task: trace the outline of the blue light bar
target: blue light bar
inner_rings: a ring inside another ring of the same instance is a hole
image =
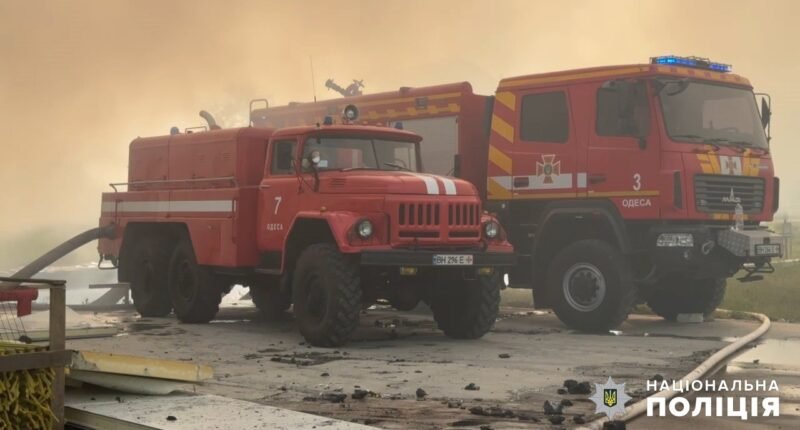
[[[710,70],[725,73],[729,72],[733,69],[731,65],[720,63],[715,63],[706,58],[696,57],[683,57],[671,55],[666,56],[652,57],[651,60],[651,64],[655,64],[676,66],[680,66]]]

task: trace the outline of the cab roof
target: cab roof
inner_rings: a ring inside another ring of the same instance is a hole
[[[661,76],[665,75],[683,78],[693,78],[737,85],[752,88],[748,79],[732,73],[724,73],[708,70],[669,65],[647,64],[635,64],[597,67],[527,75],[502,79],[499,84],[498,91],[510,90],[524,88],[544,87],[568,83],[585,82],[625,77]]]
[[[418,142],[421,140],[421,136],[409,131],[388,127],[360,125],[342,124],[333,124],[335,125],[303,126],[299,126],[280,128],[275,130],[272,136],[274,138],[302,135],[322,135],[355,136],[376,136],[396,140],[400,140]]]

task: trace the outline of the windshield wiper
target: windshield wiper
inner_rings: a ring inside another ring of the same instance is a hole
[[[696,139],[701,141],[702,143],[707,144],[713,147],[715,151],[720,151],[720,146],[716,143],[720,142],[727,141],[726,139],[714,138],[705,138],[705,137],[693,134],[682,134],[678,135],[672,135],[671,138],[683,138]]]
[[[412,171],[412,170],[399,164],[391,162],[384,162],[383,164],[387,166],[396,168],[402,170],[408,171]]]
[[[358,170],[382,170],[376,167],[349,167],[347,168],[342,168],[337,170],[344,172]]]

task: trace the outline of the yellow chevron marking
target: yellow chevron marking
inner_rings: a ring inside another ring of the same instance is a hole
[[[496,100],[511,110],[514,111],[516,107],[516,98],[514,93],[506,91],[496,93]]]
[[[492,114],[492,130],[494,131],[509,142],[513,142],[514,136],[514,128],[507,122],[495,114]]]
[[[448,106],[450,112],[452,113],[456,113],[460,112],[460,105],[455,103],[449,103]]]
[[[512,195],[510,191],[504,188],[495,180],[490,177],[487,181],[487,196],[489,200],[506,200],[512,198]]]
[[[489,160],[503,170],[506,174],[511,175],[512,173],[512,160],[509,156],[502,152],[492,145],[489,145]]]

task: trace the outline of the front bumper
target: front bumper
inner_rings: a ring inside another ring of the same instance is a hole
[[[517,263],[517,256],[513,253],[487,252],[479,251],[423,250],[383,250],[379,251],[362,251],[360,255],[362,266],[382,266],[386,267],[395,266],[458,268],[479,267],[499,267],[512,266]],[[434,264],[434,258],[441,262],[444,255],[449,256],[471,256],[472,264],[467,265],[461,264]]]
[[[697,226],[681,225],[663,226],[651,228],[649,238],[651,259],[655,265],[658,273],[679,272],[693,274],[697,277],[728,277],[734,274],[746,263],[764,264],[774,257],[779,257],[782,253],[780,237],[765,230],[747,230],[735,231],[728,228],[715,228],[707,226]],[[656,242],[659,234],[682,233],[691,234],[693,238],[693,246],[657,247]]]

